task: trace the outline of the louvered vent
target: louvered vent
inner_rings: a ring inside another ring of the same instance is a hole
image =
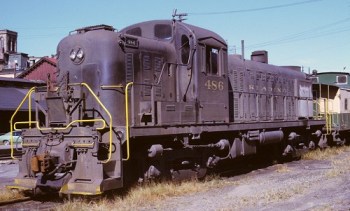
[[[244,73],[240,71],[239,74],[239,83],[240,87],[239,85],[239,91],[243,92],[244,86]]]
[[[163,64],[163,58],[159,57],[155,57],[154,60],[154,70],[157,72],[161,72]]]
[[[150,56],[148,55],[144,55],[143,58],[143,69],[146,70],[150,70],[151,69],[151,65]]]
[[[238,91],[238,74],[236,70],[233,70],[233,82],[234,80],[233,89],[234,91]]]
[[[239,116],[239,112],[238,114],[239,108],[239,98],[234,98],[234,118],[238,118]]]
[[[144,96],[151,96],[151,86],[149,85],[145,85],[144,84],[143,89]],[[144,83],[146,84],[150,84],[150,80],[148,79],[144,79]]]
[[[133,55],[132,53],[128,53],[124,56],[126,57],[125,62],[126,62],[125,66],[126,70],[126,82],[129,83],[127,82],[132,82],[134,77],[133,73],[134,73]]]

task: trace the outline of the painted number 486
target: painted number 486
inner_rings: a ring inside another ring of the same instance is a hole
[[[208,80],[207,80],[205,84],[205,86],[206,86],[208,90],[218,90],[220,91],[224,89],[224,85],[222,81]]]

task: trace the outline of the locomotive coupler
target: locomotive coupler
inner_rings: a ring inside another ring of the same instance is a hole
[[[51,156],[47,153],[44,154],[36,155],[31,158],[31,170],[35,173],[39,173],[39,172],[43,173],[43,175],[47,174],[56,168],[56,166],[58,162],[58,158],[53,156]]]

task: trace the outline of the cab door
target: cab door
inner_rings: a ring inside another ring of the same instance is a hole
[[[225,46],[220,45],[216,45],[216,42],[210,40],[205,43],[201,43],[199,49],[199,61],[200,71],[198,79],[199,85],[199,118],[202,123],[227,122],[229,121],[228,94],[227,64],[227,51]]]
[[[194,58],[195,52],[195,40],[192,32],[185,28],[180,25],[177,25],[175,45],[177,56],[176,79],[176,110],[178,110],[180,120],[182,124],[191,123],[198,123],[198,115],[197,92],[197,71]]]

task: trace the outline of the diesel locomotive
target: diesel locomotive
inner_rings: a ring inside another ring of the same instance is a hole
[[[329,144],[334,144],[341,145],[349,143],[350,121],[350,110],[349,103],[350,97],[349,82],[348,78],[350,73],[344,72],[324,72],[318,73],[315,69],[310,77],[313,82],[313,95],[315,104],[314,107],[315,114],[322,116],[326,121],[325,129],[325,133],[328,134],[328,138],[332,142]]]
[[[173,19],[149,21],[132,25],[117,32],[113,27],[105,25],[85,27],[73,31],[58,44],[57,51],[58,62],[57,69],[57,84],[49,83],[44,87],[33,87],[22,102],[29,101],[36,113],[33,117],[29,111],[28,121],[14,122],[16,113],[11,120],[11,130],[22,130],[23,142],[23,154],[19,162],[19,172],[10,188],[31,190],[56,191],[63,195],[77,194],[84,195],[97,195],[109,190],[125,187],[125,181],[132,179],[142,181],[163,177],[175,179],[194,176],[199,178],[205,176],[208,169],[213,169],[222,161],[257,154],[264,150],[277,150],[281,155],[290,156],[296,155],[299,149],[313,147],[325,140],[322,130],[326,121],[313,116],[312,82],[307,75],[294,67],[281,67],[268,64],[267,51],[257,51],[252,54],[251,60],[247,60],[237,55],[228,55],[228,45],[223,38],[214,32]]]

